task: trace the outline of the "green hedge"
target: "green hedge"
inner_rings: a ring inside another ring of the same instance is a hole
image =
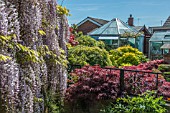
[[[92,65],[98,64],[103,67],[105,66],[109,66],[112,65],[109,54],[105,49],[101,49],[98,47],[90,47],[79,45],[78,46],[72,47],[68,50],[68,57],[69,63],[74,65],[76,64],[80,64],[82,66],[89,64]]]
[[[89,36],[83,35],[79,37],[75,39],[75,40],[79,42],[79,45],[84,45],[85,46],[92,47],[96,46],[103,49],[105,48],[105,46],[104,42],[100,41],[97,41]]]

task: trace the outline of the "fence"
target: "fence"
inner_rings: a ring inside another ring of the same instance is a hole
[[[104,67],[106,68],[102,68],[108,70],[111,72],[113,71],[114,72],[115,70],[119,70],[120,76],[119,74],[120,78],[120,95],[123,95],[124,93],[125,92],[129,94],[136,95],[146,91],[147,90],[158,90],[158,86],[162,84],[161,83],[159,80],[159,74],[163,74],[161,73],[157,73],[145,71],[137,70],[132,70],[117,68],[110,68]],[[69,65],[68,72],[72,72],[71,71],[77,68],[81,68],[81,66],[79,65]]]
[[[136,95],[141,93],[147,90],[158,90],[158,85],[160,85],[158,80],[159,78],[159,74],[163,74],[161,73],[157,73],[145,71],[123,69],[117,68],[103,68],[105,69],[109,69],[110,71],[119,70],[120,72],[120,95],[124,94],[122,93],[124,92],[128,92],[126,93]]]

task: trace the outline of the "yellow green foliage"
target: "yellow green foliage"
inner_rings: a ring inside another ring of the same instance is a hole
[[[120,47],[114,50],[111,50],[110,53],[110,57],[113,65],[118,66],[122,66],[124,64],[133,65],[137,65],[142,62],[146,62],[147,60],[145,55],[144,57],[144,54],[137,49],[132,47],[128,45],[126,46]]]
[[[98,64],[103,67],[105,66],[109,66],[113,64],[111,63],[109,54],[105,49],[101,49],[98,47],[90,47],[79,45],[74,47],[73,47],[69,49],[68,53],[68,57],[69,63],[74,65],[79,64],[83,66],[88,64],[93,65]]]
[[[75,40],[79,42],[79,46],[80,45],[91,47],[96,46],[103,49],[105,48],[105,46],[104,42],[100,41],[97,41],[89,36],[81,35],[81,36],[76,38]]]
[[[7,60],[11,60],[12,58],[11,57],[0,54],[0,63],[2,61],[6,62]]]
[[[16,38],[15,37],[17,36],[14,35],[10,36],[6,36],[0,35],[0,46],[4,46],[6,44],[10,41],[11,41],[12,37]]]
[[[46,35],[46,33],[42,30],[38,30],[39,34],[42,35]]]
[[[127,52],[129,53],[124,53],[122,57],[120,57],[117,59],[117,63],[119,66],[123,64],[127,64],[138,65],[140,63],[139,58],[133,53],[131,53]]]
[[[60,6],[62,5],[58,5],[56,6],[57,14],[62,15],[71,16],[71,14],[69,14],[69,10],[65,7]]]
[[[66,58],[65,53],[60,47],[59,53],[61,54],[58,55],[54,53],[55,52],[49,50],[48,46],[44,45],[38,48],[38,51],[36,50],[31,49],[31,48],[18,43],[12,41],[12,38],[15,38],[15,35],[9,36],[4,36],[0,35],[0,45],[3,46],[5,45],[6,47],[11,49],[16,48],[16,54],[17,62],[21,64],[31,62],[35,63],[39,63],[44,62],[43,58],[49,62],[57,63],[62,65],[66,67],[67,67],[68,60],[67,62]],[[11,57],[5,56],[0,54],[0,61],[8,61],[6,60],[11,59]],[[40,30],[38,31],[40,35],[46,35],[46,33],[42,30]]]
[[[17,58],[17,62],[19,63],[32,62],[41,62],[40,57],[40,56],[39,52],[36,51],[31,49],[28,47],[24,46],[20,44],[16,44],[16,46],[18,50],[16,54]]]
[[[58,55],[56,54],[52,51],[50,51],[47,45],[44,45],[38,48],[38,50],[39,54],[44,58],[46,62],[51,63],[57,63],[62,65],[66,67],[67,67],[68,61],[66,60],[65,51],[64,50],[60,48],[59,51],[60,54]]]
[[[35,103],[42,103],[44,100],[41,98],[34,97],[33,100]]]

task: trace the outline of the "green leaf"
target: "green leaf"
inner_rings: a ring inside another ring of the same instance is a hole
[[[46,35],[46,33],[42,30],[38,30],[39,34],[42,35]]]
[[[7,60],[11,60],[12,58],[11,57],[0,54],[0,61],[5,61],[6,63]]]

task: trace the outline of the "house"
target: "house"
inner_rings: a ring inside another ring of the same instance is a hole
[[[162,32],[163,31],[170,31],[170,15],[168,18],[163,25],[164,26],[160,26],[150,27],[148,28],[152,35],[154,32],[160,31]]]
[[[150,32],[151,30],[152,36],[149,41],[149,49],[150,47],[149,54],[149,58],[152,59],[159,59],[163,58],[163,55],[167,53],[168,50],[162,50],[161,47],[162,46],[165,44],[169,44],[170,42],[170,15],[168,18],[163,25],[164,26],[150,27],[149,28]]]
[[[134,23],[134,19],[131,14],[129,18],[128,17],[128,22],[127,22],[129,26],[133,27],[135,29],[139,32],[142,32],[144,35],[144,39],[143,52],[147,57],[148,55],[148,53],[149,49],[148,51],[149,45],[149,40],[151,36],[151,34],[145,25],[143,26],[135,26]]]
[[[86,18],[77,24],[77,31],[82,31],[84,35],[88,35],[87,34],[95,29],[100,27],[109,22],[109,21],[101,19],[89,17]]]
[[[125,45],[130,45],[137,48],[142,52],[143,52],[143,41],[144,37],[141,33],[138,37],[135,38],[131,37],[126,38],[121,36],[126,33],[136,34],[140,33],[137,30],[130,26],[128,24],[117,18],[115,18],[111,20],[111,21],[97,29],[89,33],[89,35],[93,38],[97,40],[101,40],[105,42],[107,45],[111,45],[115,48]]]

